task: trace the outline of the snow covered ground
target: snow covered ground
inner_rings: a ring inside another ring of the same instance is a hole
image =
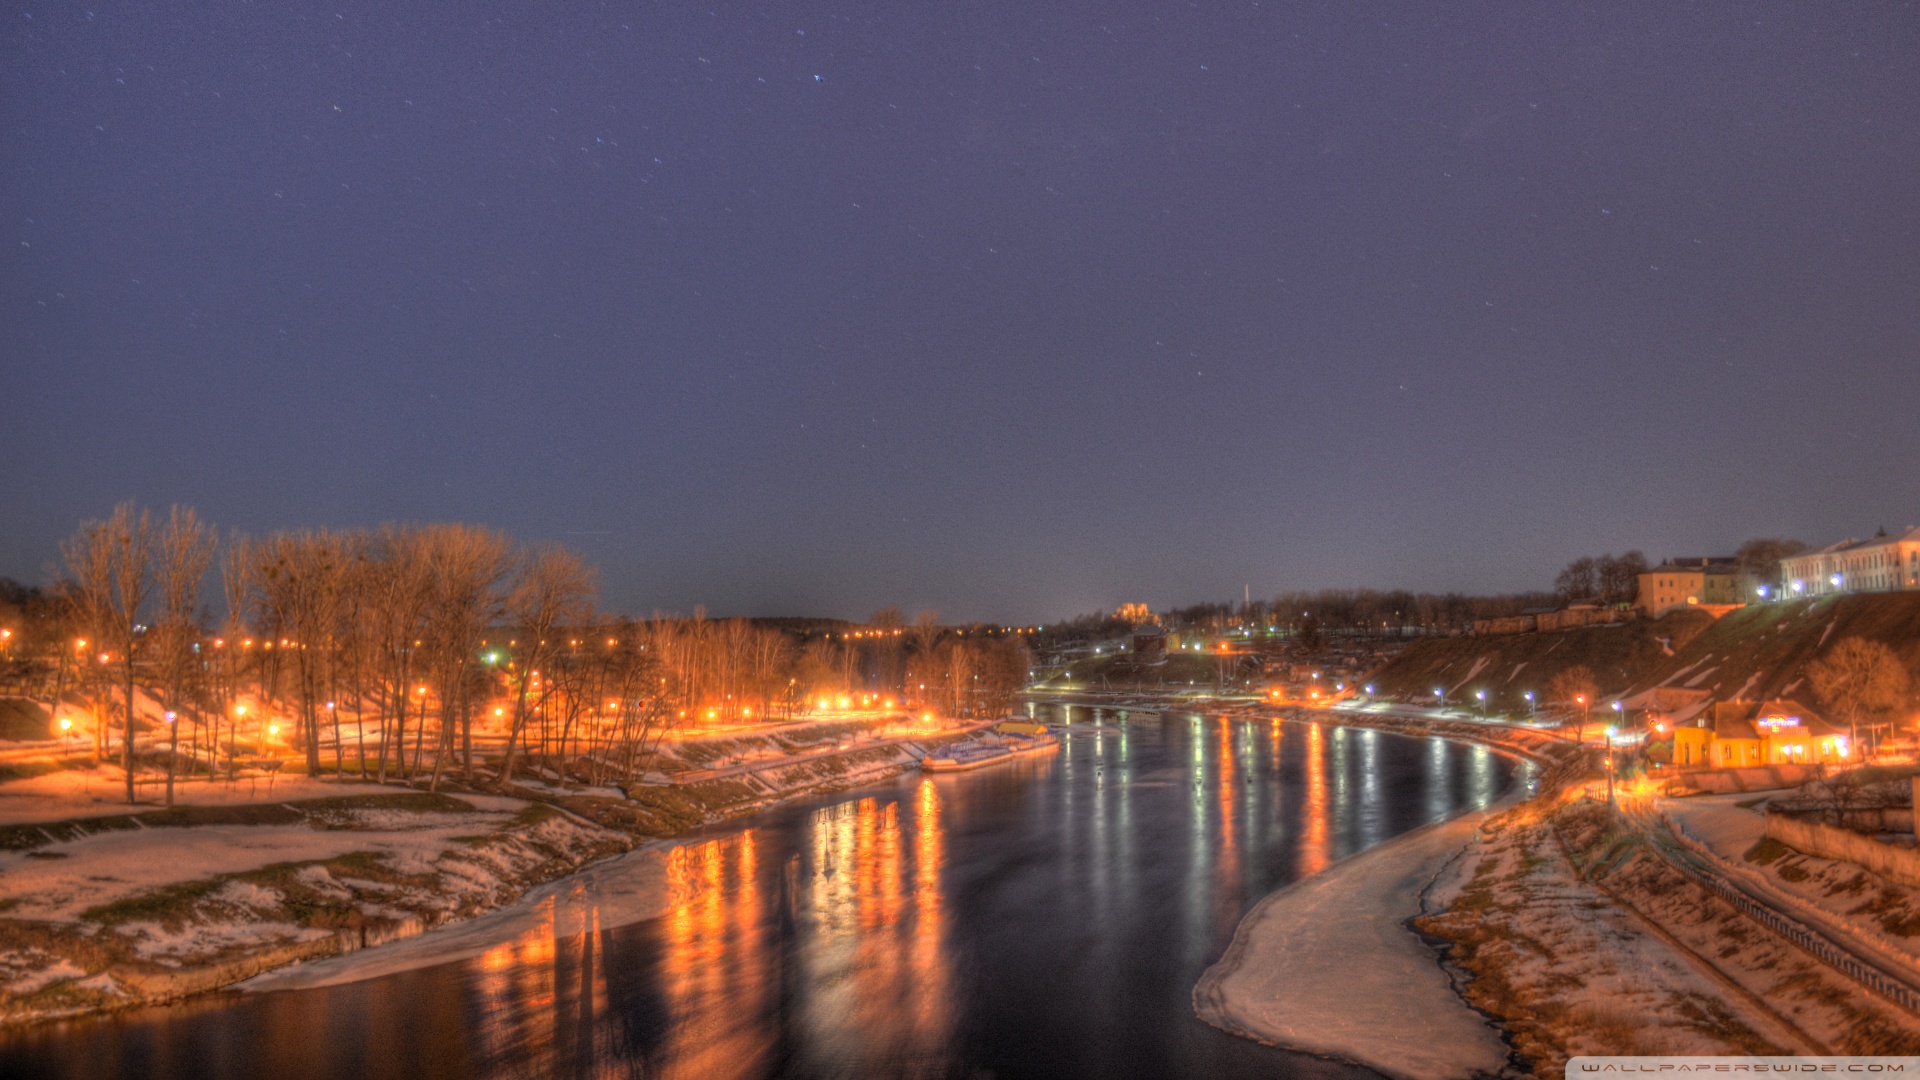
[[[337,985],[480,956],[536,938],[550,939],[638,922],[664,914],[669,904],[665,857],[674,845],[662,841],[592,866],[566,878],[536,888],[514,905],[394,944],[271,971],[238,985],[239,990],[266,991]]]
[[[113,815],[153,809],[161,805],[165,787],[142,782],[136,791],[141,805],[129,806],[125,798],[124,775],[118,768],[104,766],[87,769],[69,769],[0,784],[0,825]],[[284,777],[211,781],[203,779],[175,782],[175,803],[179,805],[232,805],[260,802],[274,802],[359,794],[376,794],[396,790],[390,786],[316,780],[299,774]]]
[[[247,782],[182,785],[175,811],[92,799],[100,774],[70,771],[0,785],[6,843],[0,856],[0,1020],[31,1020],[201,991],[298,959],[353,952],[513,903],[526,892],[632,846],[631,838],[547,805],[502,796],[433,794],[402,788],[313,782],[300,777],[255,791]],[[602,920],[652,910],[656,889],[642,864],[619,882],[594,880],[548,890],[549,918],[591,908]]]
[[[1679,930],[1679,916],[1669,911],[1658,927],[1642,918],[1597,880],[1634,849],[1602,805],[1569,792],[1564,798],[1517,808],[1482,835],[1431,898],[1445,909],[1421,921],[1421,927],[1452,942],[1451,960],[1473,974],[1464,991],[1474,1005],[1503,1019],[1519,1052],[1540,1076],[1558,1076],[1568,1057],[1581,1054],[1750,1053],[1817,1049],[1662,930]],[[1562,840],[1571,835],[1583,871],[1569,863]],[[1722,924],[1698,917],[1708,936]]]
[[[1885,878],[1856,864],[1801,854],[1784,848],[1757,862],[1746,857],[1765,836],[1765,808],[1737,806],[1756,798],[1749,794],[1657,800],[1656,805],[1694,845],[1694,851],[1714,857],[1722,872],[1790,914],[1821,927],[1837,937],[1893,966],[1920,967],[1920,891]]]
[[[471,814],[404,814],[388,811],[379,822],[384,828],[316,829],[307,824],[256,826],[222,825],[107,832],[23,852],[0,852],[0,898],[14,901],[7,912],[10,917],[62,921],[76,920],[81,911],[174,883],[242,872],[275,863],[318,861],[357,851],[381,852],[398,873],[430,873],[434,859],[453,844],[455,837],[487,832],[512,816],[510,811],[476,811]]]
[[[1432,950],[1406,924],[1420,912],[1420,893],[1472,837],[1488,810],[1416,831],[1376,846],[1263,899],[1242,922],[1228,951],[1203,977],[1193,993],[1196,1011],[1209,1024],[1259,1041],[1360,1063],[1392,1076],[1426,1080],[1500,1073],[1509,1052],[1491,1024],[1460,1000]]]

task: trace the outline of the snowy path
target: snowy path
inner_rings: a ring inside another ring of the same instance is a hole
[[[1701,842],[1722,859],[1737,865],[1747,851],[1763,838],[1765,830],[1765,813],[1735,805],[1740,802],[1753,802],[1757,796],[1744,793],[1657,800],[1654,804],[1655,812],[1667,814],[1692,838]]]
[[[131,806],[125,801],[124,774],[112,766],[68,770],[0,784],[0,824],[16,824],[135,813],[160,808],[164,787],[143,781],[139,787],[140,804]],[[315,779],[290,774],[273,780],[248,778],[235,781],[181,780],[174,789],[177,805],[236,805],[368,794],[390,794],[410,788]]]
[[[412,873],[432,873],[434,857],[455,844],[455,837],[497,828],[509,817],[506,813],[479,811],[469,814],[411,814],[407,828],[319,830],[304,824],[281,826],[213,826],[116,831],[47,846],[30,854],[0,851],[0,897],[14,901],[9,916],[53,920],[75,920],[83,910],[173,883],[247,871],[273,863],[323,860],[358,850],[385,853],[396,870]]]
[[[1263,1042],[1364,1064],[1389,1075],[1427,1080],[1499,1073],[1508,1059],[1507,1047],[1488,1021],[1460,1000],[1431,948],[1404,924],[1419,912],[1419,894],[1451,858],[1472,839],[1476,827],[1500,805],[1385,842],[1263,899],[1243,920],[1231,946],[1194,989],[1195,1008],[1201,1018],[1219,1028]]]

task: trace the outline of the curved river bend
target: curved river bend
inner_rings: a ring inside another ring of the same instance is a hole
[[[1522,769],[1482,748],[1336,725],[1041,706],[1040,715],[1073,724],[1059,755],[791,804],[688,837],[668,858],[669,908],[660,919],[603,927],[593,915],[552,921],[471,959],[327,988],[212,996],[185,1005],[33,1029],[0,1042],[0,1076],[17,1077],[273,1078],[607,1076],[660,1077],[1197,1077],[1370,1075],[1361,1070],[1265,1047],[1218,1032],[1195,1019],[1188,999],[1196,979],[1230,942],[1240,917],[1264,894],[1408,829],[1490,804]]]

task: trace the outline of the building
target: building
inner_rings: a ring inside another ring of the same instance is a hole
[[[1167,649],[1168,637],[1167,631],[1162,627],[1150,625],[1135,626],[1130,636],[1129,649],[1139,663],[1160,663],[1165,661]]]
[[[1759,582],[1733,558],[1700,557],[1669,560],[1639,575],[1636,606],[1654,619],[1676,609],[1695,607],[1707,609],[1717,616],[1762,596]]]
[[[1920,529],[1912,528],[1899,536],[1880,535],[1867,540],[1848,539],[1821,549],[1782,559],[1782,577],[1788,598],[1809,597],[1849,593],[1920,590]]]
[[[1776,700],[1758,703],[1734,701],[1715,704],[1694,722],[1674,728],[1673,764],[1679,767],[1739,768],[1781,764],[1833,763],[1849,760],[1851,752],[1847,736],[1805,706],[1793,700]]]
[[[1115,613],[1115,618],[1119,620],[1138,624],[1152,621],[1153,617],[1146,603],[1126,603],[1119,606]]]

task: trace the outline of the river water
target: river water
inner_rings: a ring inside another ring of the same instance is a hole
[[[1262,1046],[1217,1032],[1193,1017],[1189,991],[1229,942],[1241,917],[1262,895],[1395,834],[1493,802],[1521,768],[1479,747],[1319,724],[1043,705],[1040,716],[1072,725],[1059,753],[954,776],[909,775],[887,786],[794,803],[691,836],[668,856],[669,909],[660,919],[601,926],[593,913],[551,920],[472,959],[332,987],[206,997],[184,1005],[34,1029],[0,1043],[0,1076],[102,1078],[621,1077],[1196,1077],[1372,1075],[1354,1068]]]

